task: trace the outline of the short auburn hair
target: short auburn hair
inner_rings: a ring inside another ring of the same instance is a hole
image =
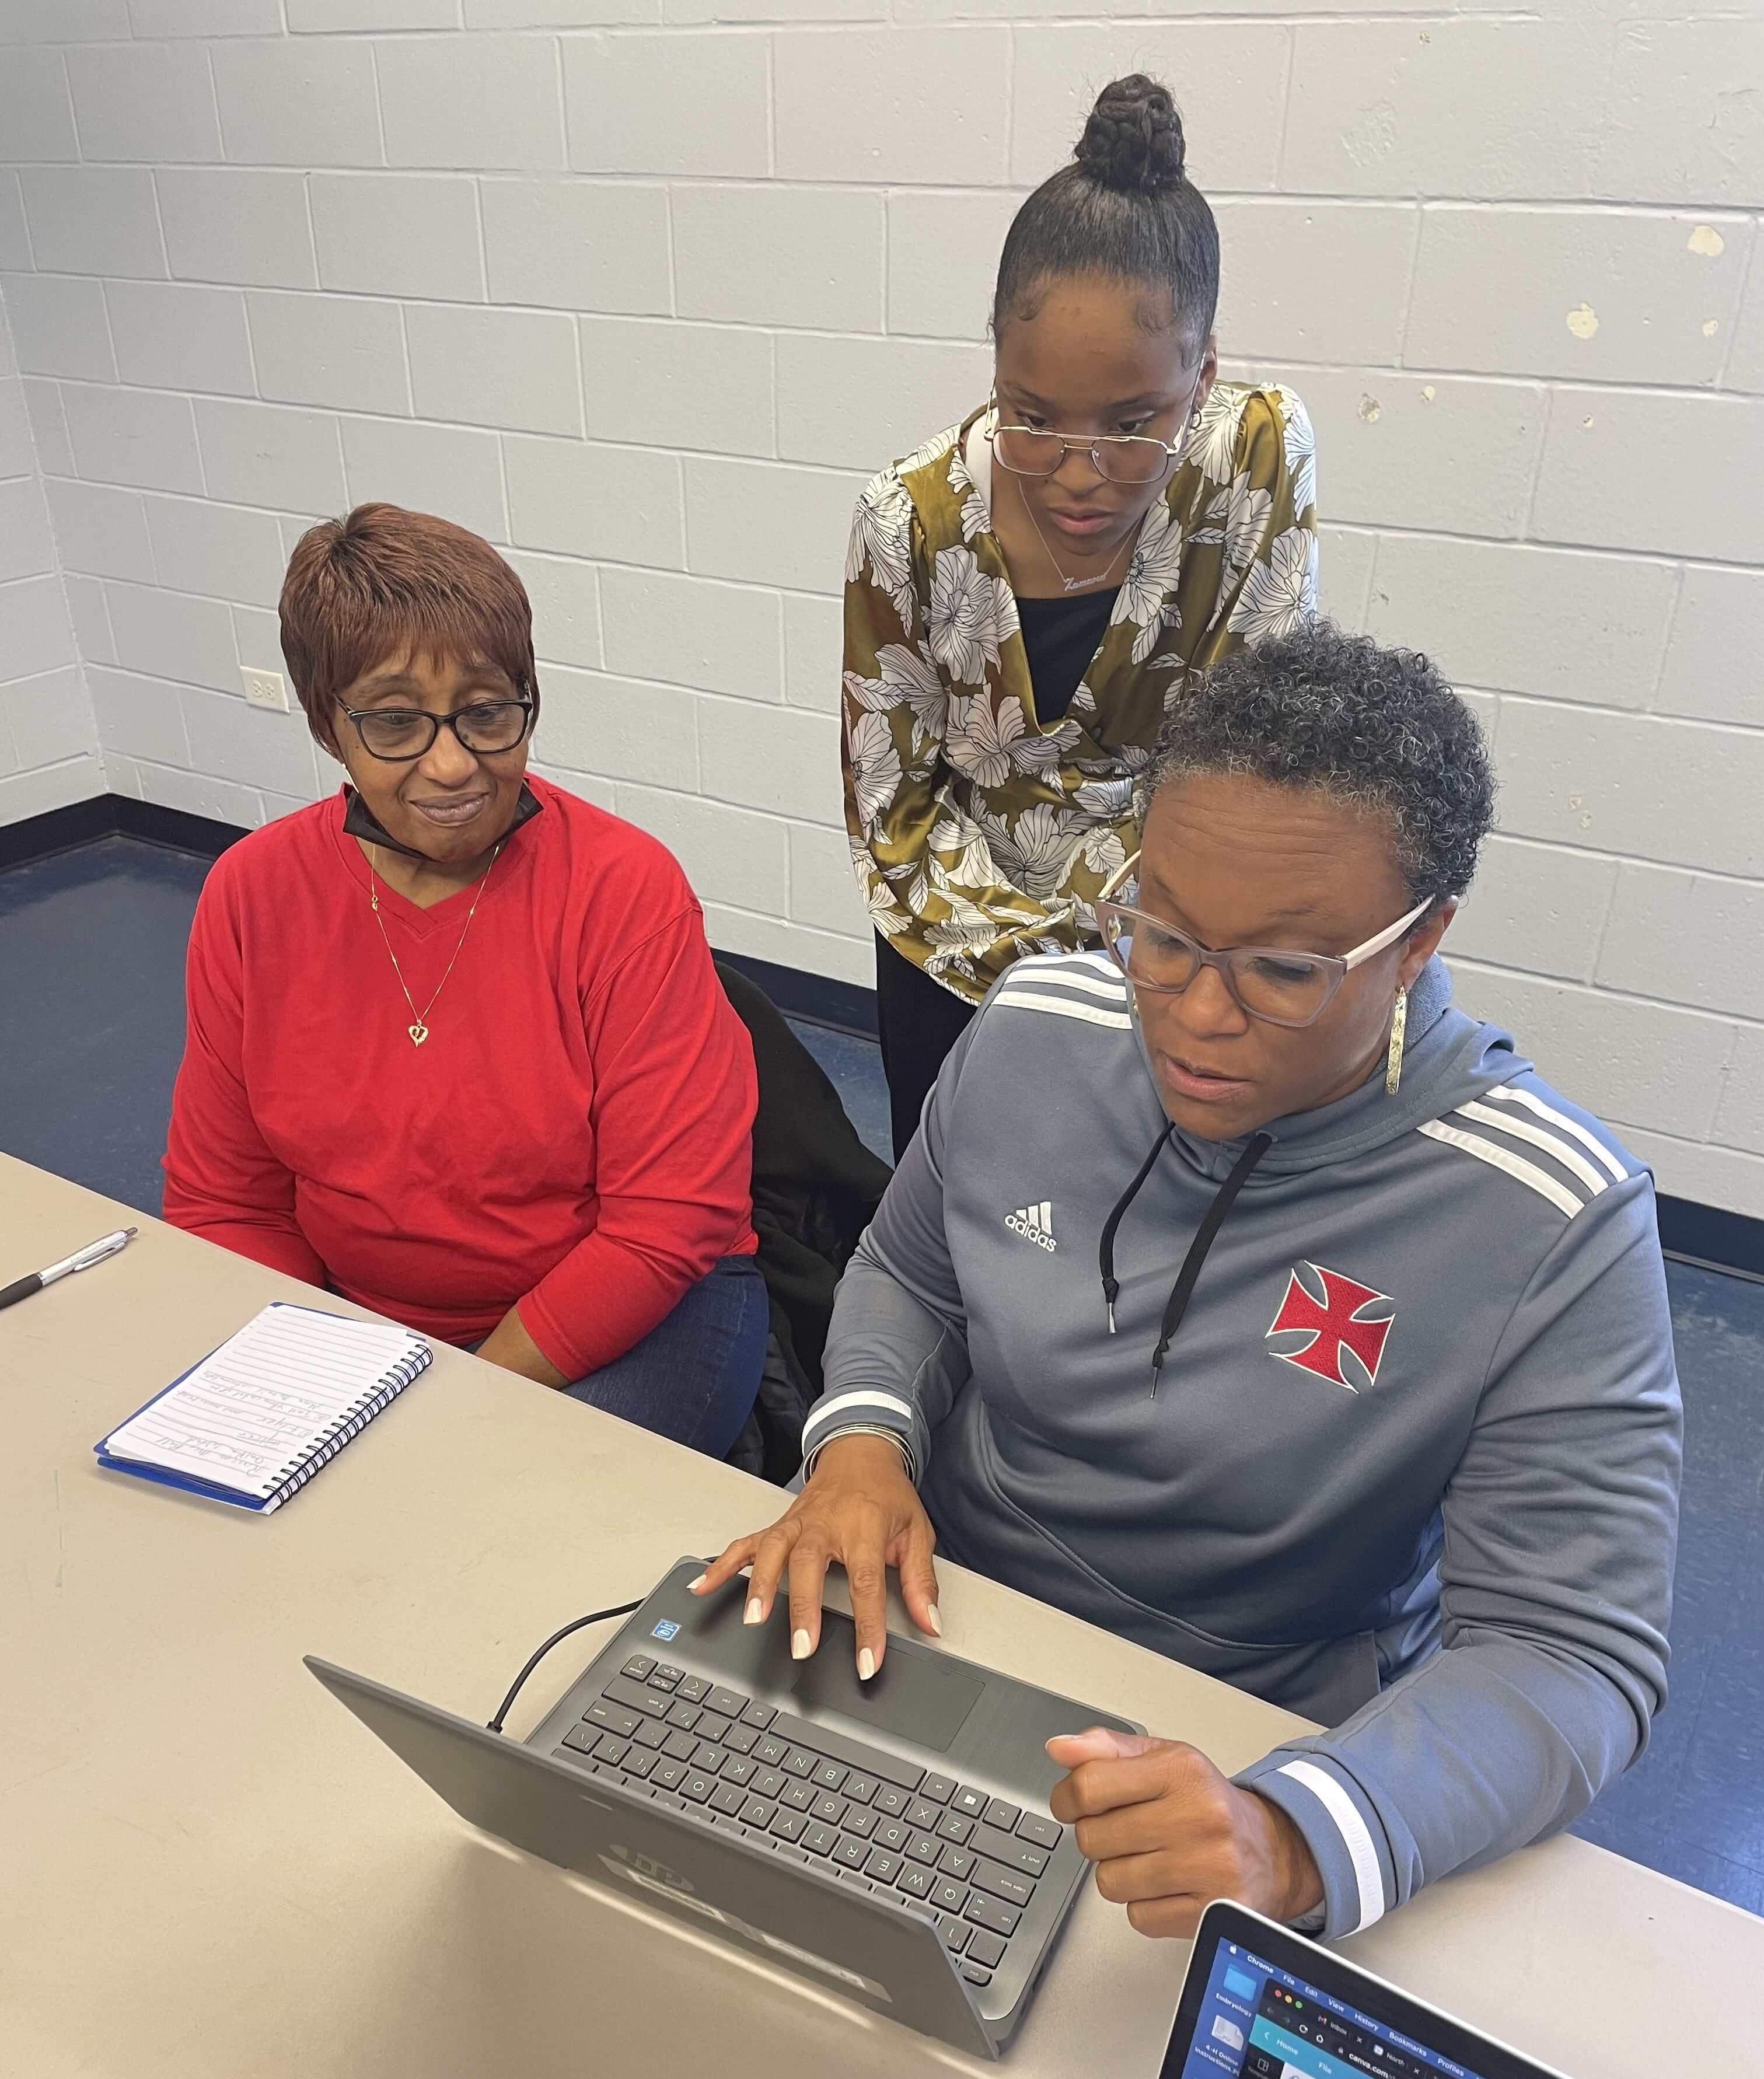
[[[279,600],[281,647],[312,736],[328,753],[336,754],[336,709],[341,694],[365,671],[396,650],[465,663],[487,663],[498,667],[537,714],[539,704],[529,596],[516,572],[484,539],[449,521],[383,502],[359,505],[344,517],[317,523],[301,537],[290,560]]]

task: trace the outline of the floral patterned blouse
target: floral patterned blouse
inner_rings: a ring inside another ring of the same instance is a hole
[[[1014,592],[990,520],[990,454],[978,412],[876,477],[858,503],[846,569],[843,762],[846,812],[856,873],[874,925],[896,949],[958,995],[976,1003],[1016,957],[1072,950],[1095,939],[1092,901],[1134,841],[1134,787],[1187,674],[1244,643],[1289,632],[1315,609],[1315,437],[1302,403],[1290,390],[1215,383],[1183,461],[1143,524],[1102,640],[1064,717],[1050,728],[1039,724]]]

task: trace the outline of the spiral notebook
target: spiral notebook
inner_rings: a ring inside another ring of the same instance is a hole
[[[422,1339],[395,1326],[350,1319],[286,1303],[274,1303],[190,1371],[167,1387],[94,1446],[98,1465],[265,1514],[276,1510],[391,1403],[432,1362],[432,1350]]]

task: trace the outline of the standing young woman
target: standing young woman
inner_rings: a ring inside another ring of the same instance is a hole
[[[1135,74],[1103,90],[1069,164],[1028,198],[1006,234],[993,301],[996,382],[989,403],[877,477],[859,502],[846,565],[843,757],[846,815],[858,875],[876,927],[878,1012],[897,1153],[905,1152],[943,1059],[993,983],[1017,959],[1095,943],[1094,897],[1126,855],[1135,784],[1186,675],[1245,642],[1290,632],[1315,608],[1315,459],[1310,421],[1293,392],[1217,382],[1213,322],[1218,286],[1218,234],[1208,203],[1185,176],[1183,128],[1168,90]]]

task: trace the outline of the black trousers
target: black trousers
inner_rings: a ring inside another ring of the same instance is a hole
[[[879,1034],[884,1074],[889,1092],[895,1156],[897,1161],[918,1127],[923,1105],[946,1056],[978,1008],[947,989],[895,950],[880,933],[876,940],[876,996]]]

